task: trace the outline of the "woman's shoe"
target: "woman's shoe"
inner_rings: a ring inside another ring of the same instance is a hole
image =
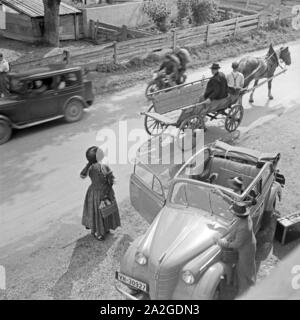
[[[101,235],[95,235],[96,239],[99,241],[104,241],[105,239],[105,237]]]

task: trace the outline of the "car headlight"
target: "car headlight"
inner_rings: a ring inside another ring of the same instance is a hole
[[[182,278],[185,283],[189,285],[190,285],[194,284],[195,280],[195,278],[191,271],[187,270],[186,272],[185,270],[182,274]]]
[[[137,254],[136,252],[135,258],[136,262],[141,265],[146,265],[147,263],[147,259],[146,255],[145,257],[143,253],[139,252]]]

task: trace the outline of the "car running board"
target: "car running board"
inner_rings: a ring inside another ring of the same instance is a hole
[[[47,122],[59,119],[65,117],[62,115],[58,116],[57,116],[50,118],[34,122],[22,125],[12,124],[12,128],[17,129],[22,129],[37,125]]]

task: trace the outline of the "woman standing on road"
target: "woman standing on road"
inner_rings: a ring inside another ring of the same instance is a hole
[[[100,241],[105,239],[105,235],[109,232],[110,229],[115,229],[120,226],[120,218],[118,208],[116,202],[114,191],[112,187],[115,179],[113,174],[109,167],[101,163],[104,157],[104,153],[100,148],[93,146],[86,151],[86,156],[88,163],[80,174],[81,179],[89,176],[91,180],[91,184],[87,191],[84,203],[82,223],[87,229],[90,229],[92,234]],[[112,208],[107,216],[103,214],[105,206]]]

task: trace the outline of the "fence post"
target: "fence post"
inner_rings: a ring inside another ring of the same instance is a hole
[[[258,28],[262,27],[262,16],[263,15],[259,14],[258,19],[257,28],[260,29]]]
[[[98,32],[100,26],[100,22],[99,19],[97,19],[97,23],[95,25],[94,35],[94,39],[97,40]]]
[[[206,38],[206,46],[209,46],[209,34],[210,24],[207,25]]]
[[[177,43],[177,34],[176,29],[174,29],[172,30],[173,34],[173,45],[172,43],[173,53],[175,51]]]
[[[114,51],[113,56],[113,60],[114,64],[117,64],[117,41],[114,41],[113,48]]]
[[[90,22],[90,36],[92,40],[94,40],[94,36],[95,24],[94,20],[92,20],[88,21]]]
[[[280,8],[277,12],[277,26],[281,25],[280,24],[280,19],[281,11]]]
[[[67,66],[70,62],[70,52],[68,50],[64,50],[63,53],[63,61]]]
[[[236,17],[235,26],[233,37],[234,38],[235,38],[238,30],[238,27],[239,17]]]

